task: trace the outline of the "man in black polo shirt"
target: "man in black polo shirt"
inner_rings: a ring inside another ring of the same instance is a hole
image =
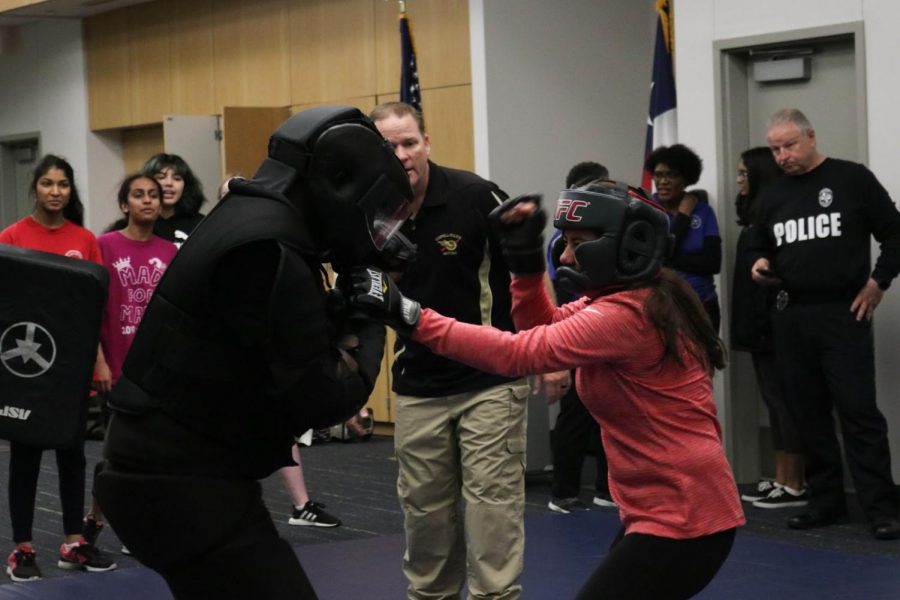
[[[405,517],[407,549],[403,566],[410,599],[457,597],[468,574],[469,593],[471,598],[518,599],[522,592],[517,580],[522,570],[524,546],[524,472],[527,382],[485,373],[441,357],[399,334],[393,371],[393,390],[398,393],[395,426],[395,444],[399,467],[398,492]],[[468,172],[442,167],[429,161],[430,142],[419,111],[404,103],[386,103],[375,108],[370,116],[383,136],[392,143],[409,176],[413,192],[413,215],[405,232],[417,246],[416,259],[398,280],[401,291],[426,306],[465,322],[513,331],[508,267],[502,257],[499,242],[488,225],[487,216],[506,196],[496,185]],[[464,500],[465,514],[460,514],[460,496]]]
[[[753,280],[764,285],[781,285],[772,321],[778,361],[786,366],[786,397],[800,430],[808,460],[807,477],[811,494],[807,511],[789,518],[788,527],[802,529],[824,526],[846,518],[847,508],[844,494],[841,455],[831,411],[834,407],[840,420],[846,455],[860,503],[870,522],[873,535],[879,539],[900,539],[900,523],[897,519],[898,495],[892,478],[886,421],[876,405],[872,317],[887,288],[900,270],[900,216],[886,190],[866,167],[852,162],[825,157],[817,151],[815,133],[806,117],[796,108],[777,112],[770,118],[766,139],[785,175],[765,189],[760,198],[761,237],[750,246],[760,253],[752,268]],[[870,235],[881,243],[881,251],[873,271],[871,267]]]

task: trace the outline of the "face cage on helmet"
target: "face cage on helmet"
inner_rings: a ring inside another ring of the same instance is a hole
[[[386,177],[379,180],[378,191],[374,193],[369,193],[361,199],[358,206],[365,216],[367,228],[373,244],[377,251],[382,251],[389,241],[412,214],[412,204],[401,192],[388,183]],[[385,189],[387,184],[391,189]]]

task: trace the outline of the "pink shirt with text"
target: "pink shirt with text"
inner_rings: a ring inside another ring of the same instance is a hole
[[[154,290],[177,250],[175,244],[154,235],[147,241],[132,240],[116,231],[102,235],[98,240],[104,264],[110,274],[109,293],[105,316],[101,331],[101,344],[114,381],[118,379],[126,355]]]

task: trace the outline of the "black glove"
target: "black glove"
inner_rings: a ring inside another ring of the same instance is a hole
[[[421,312],[420,304],[403,296],[395,282],[386,274],[374,267],[362,267],[347,272],[338,279],[338,283],[342,288],[352,307],[381,321],[403,334],[411,334],[418,322]]]
[[[503,253],[510,271],[517,275],[529,275],[545,272],[543,231],[546,221],[546,215],[540,207],[541,194],[529,194],[506,200],[490,212],[489,217],[490,225],[499,237]],[[501,220],[501,216],[515,206],[526,201],[536,205],[537,209],[518,223],[506,223]]]
[[[356,369],[370,393],[374,386],[381,367],[385,343],[385,327],[383,323],[358,313],[347,319],[345,331],[338,344],[339,348],[350,355],[356,363]]]

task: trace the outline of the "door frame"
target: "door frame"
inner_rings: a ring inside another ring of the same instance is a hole
[[[24,142],[35,142],[36,151],[35,164],[42,155],[41,150],[42,144],[40,132],[34,131],[25,133],[5,135],[0,136],[0,195],[8,200],[13,198],[13,209],[15,209],[18,199],[16,196],[16,190],[13,183],[8,178],[10,168],[16,168],[11,164],[15,159],[10,155],[11,147],[15,146]],[[6,203],[0,206],[0,217],[4,217],[8,206]],[[11,224],[15,219],[14,219],[7,224]]]
[[[716,135],[716,152],[718,159],[718,198],[733,197],[732,171],[743,150],[750,147],[747,75],[750,64],[746,56],[748,49],[777,44],[791,44],[849,37],[853,38],[856,99],[857,140],[860,162],[868,163],[868,144],[864,24],[861,20],[839,24],[717,40],[713,45],[715,61],[714,72]],[[724,371],[724,416],[723,423],[726,451],[738,481],[754,481],[761,473],[758,398],[751,362],[747,353],[732,353],[730,368]],[[723,323],[730,322],[730,287],[726,284],[732,280],[733,260],[725,260],[723,264],[721,278],[725,292],[723,300]],[[726,326],[722,331],[727,345],[729,334]]]

